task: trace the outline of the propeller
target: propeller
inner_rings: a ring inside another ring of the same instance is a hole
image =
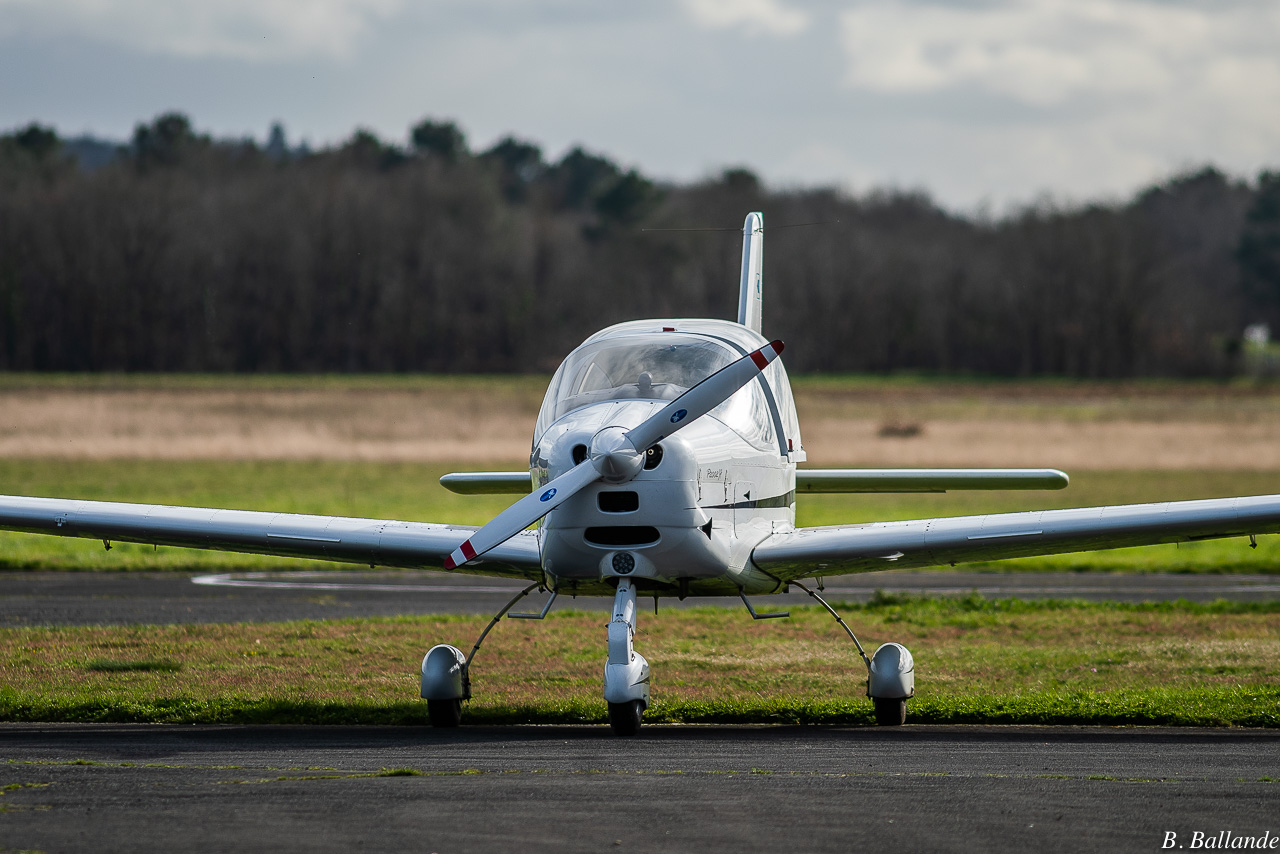
[[[536,522],[583,488],[598,480],[619,484],[631,480],[642,471],[645,451],[718,406],[749,382],[783,351],[783,341],[776,340],[737,360],[701,381],[634,428],[605,427],[592,438],[587,458],[573,468],[513,504],[477,531],[443,562],[444,569],[451,570],[487,552]]]

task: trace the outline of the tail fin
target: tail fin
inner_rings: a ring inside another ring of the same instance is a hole
[[[759,333],[762,329],[762,290],[761,286],[763,243],[763,218],[761,212],[754,212],[747,215],[743,231],[744,235],[738,320],[739,323]]]

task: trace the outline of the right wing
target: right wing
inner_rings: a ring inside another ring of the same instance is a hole
[[[81,538],[263,554],[416,569],[441,569],[450,553],[475,533],[477,527],[397,521],[266,512],[9,496],[0,496],[0,529]],[[455,571],[536,580],[543,578],[537,532],[523,531],[485,554],[481,560]]]
[[[799,529],[769,536],[754,549],[751,560],[758,569],[783,582],[808,577],[920,567],[1280,532],[1280,495],[1260,496],[955,517]]]

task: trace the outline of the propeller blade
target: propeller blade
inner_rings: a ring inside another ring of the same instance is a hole
[[[584,487],[598,479],[599,473],[591,462],[586,461],[554,479],[545,486],[515,502],[477,531],[444,561],[443,568],[450,571],[501,544],[540,519]]]
[[[678,397],[644,422],[625,434],[634,447],[642,452],[718,406],[749,382],[784,350],[784,342],[776,340],[744,356],[713,374]]]

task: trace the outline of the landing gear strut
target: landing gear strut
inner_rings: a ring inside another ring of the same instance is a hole
[[[799,582],[791,582],[817,601],[831,614],[850,636],[867,668],[867,696],[872,699],[876,723],[882,726],[896,726],[904,724],[906,719],[906,700],[914,696],[914,663],[910,652],[902,645],[890,642],[881,645],[870,659],[852,631],[839,615],[822,597]]]
[[[633,581],[623,578],[618,584],[611,621],[608,626],[608,654],[604,670],[604,698],[608,704],[610,725],[615,735],[626,736],[636,735],[640,727],[642,715],[650,700],[650,680],[648,664],[644,657],[634,651],[632,644],[636,625],[636,591]]]
[[[525,588],[508,602],[492,619],[481,634],[467,657],[453,645],[439,644],[428,651],[422,662],[421,697],[427,700],[429,722],[433,727],[448,728],[456,727],[460,724],[462,702],[471,696],[469,672],[470,663],[491,630],[510,610],[517,602],[543,584],[535,583]],[[511,618],[544,619],[558,595],[554,590],[540,613],[510,613]]]

